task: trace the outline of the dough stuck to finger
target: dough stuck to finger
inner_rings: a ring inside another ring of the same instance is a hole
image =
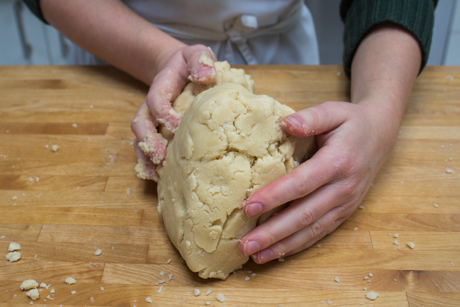
[[[216,62],[216,78],[213,84],[201,85],[190,83],[173,103],[174,110],[184,113],[175,135],[165,136],[170,139],[164,164],[157,167],[158,177],[158,209],[169,237],[191,270],[203,278],[215,278],[226,279],[232,271],[240,268],[249,259],[239,253],[239,245],[242,238],[257,225],[259,217],[247,217],[243,211],[243,202],[256,191],[283,176],[297,166],[306,153],[314,147],[314,138],[297,139],[286,134],[280,126],[281,118],[294,113],[292,109],[267,96],[253,94],[253,81],[240,69],[232,69],[227,62]],[[264,220],[273,213],[264,214]]]

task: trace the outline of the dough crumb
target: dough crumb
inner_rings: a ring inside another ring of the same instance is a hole
[[[51,149],[53,153],[54,152],[57,153],[57,152],[60,148],[60,146],[56,145],[52,145]]]
[[[55,292],[54,288],[53,287],[50,291],[50,294],[54,294]]]
[[[76,294],[76,290],[74,290],[70,292],[72,293],[70,294],[75,295]]]
[[[374,300],[378,298],[380,295],[377,293],[372,291],[370,292],[369,292],[365,294],[366,298],[370,300]]]
[[[416,248],[415,247],[415,244],[412,242],[408,242],[407,245],[408,246],[412,249]]]
[[[399,244],[397,240],[395,240],[394,243],[394,245],[399,246]]]
[[[334,280],[338,283],[340,283],[340,281],[338,277],[336,276]]]
[[[367,274],[370,276],[368,277],[373,277],[373,274],[371,273]]]
[[[245,279],[245,281],[249,281],[250,279],[250,277],[246,276]]]
[[[438,208],[438,204],[434,204],[434,207],[437,208]]]
[[[453,170],[449,169],[448,170],[447,168],[446,173],[451,174],[453,173]]]
[[[212,303],[210,301],[206,301],[205,303],[206,305],[210,305]]]
[[[35,180],[37,183],[41,180],[40,179],[39,177],[36,177]]]
[[[168,277],[168,278],[170,282],[173,278],[173,274],[169,274]]]
[[[46,284],[46,283],[41,283],[40,286],[42,288],[46,288],[46,290],[49,290],[47,289],[51,286]]]
[[[362,209],[360,210],[364,209],[364,206],[358,206],[358,209]]]
[[[148,303],[153,303],[153,299],[152,301],[151,297],[148,297],[144,300]]]
[[[69,285],[75,284],[76,282],[77,281],[73,278],[71,277],[67,277],[69,278],[65,279],[65,283]]]
[[[206,296],[207,296],[211,294],[212,292],[212,291],[210,288],[208,291],[207,289]]]
[[[6,258],[9,262],[13,262],[17,261],[21,259],[21,253],[19,252],[9,252],[6,256]]]
[[[102,249],[97,249],[95,252],[95,256],[98,256],[102,254]]]
[[[207,66],[212,67],[214,66],[214,61],[206,55],[204,51],[203,51],[199,59],[199,63]]]
[[[19,198],[16,196],[14,196],[13,195],[12,200],[17,200]]]
[[[358,227],[356,227],[355,226],[354,231],[358,230]]]
[[[201,291],[200,290],[195,288],[194,291],[194,296],[196,296],[196,297],[200,295],[201,293]]]
[[[76,125],[78,124],[74,123],[71,125],[76,128],[78,126]]]
[[[39,297],[39,293],[37,289],[32,289],[25,294],[30,297],[33,301],[37,300]]]
[[[164,271],[160,271],[159,275],[160,273],[160,276],[162,276],[166,273]]]
[[[49,145],[48,144],[44,146],[46,147],[44,148],[49,149]]]
[[[100,287],[100,290],[103,291],[104,291],[104,287]]]
[[[163,289],[163,285],[161,285],[158,291],[157,292],[157,293],[161,293]]]
[[[395,234],[394,237],[394,238],[398,238],[399,236],[399,234]]]
[[[222,303],[226,302],[225,301],[225,298],[223,294],[219,293],[218,293],[216,297],[216,300]]]
[[[29,290],[33,288],[37,288],[39,284],[38,283],[38,282],[32,279],[28,279],[28,280],[23,281],[21,285],[20,284],[20,289],[23,290]]]
[[[20,244],[19,244],[15,242],[11,242],[9,245],[8,252],[17,251],[17,250],[21,250],[21,248]]]
[[[171,259],[168,259],[167,264],[170,264],[171,263]]]
[[[126,192],[127,196],[131,196],[131,189],[129,188],[127,188]]]
[[[370,277],[366,276],[365,275],[364,280],[366,280]]]

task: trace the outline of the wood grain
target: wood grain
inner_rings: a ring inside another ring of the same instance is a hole
[[[201,279],[189,270],[167,237],[157,210],[156,184],[138,179],[133,170],[136,160],[131,144],[134,139],[130,126],[131,117],[144,100],[148,87],[112,67],[86,67],[46,66],[4,67],[0,68],[0,248],[5,254],[11,241],[21,243],[22,260],[14,263],[0,261],[0,307],[30,306],[30,299],[18,288],[23,280],[31,278],[49,284],[57,292],[48,299],[50,289],[43,289],[35,306],[203,306],[207,300],[214,306],[327,306],[355,306],[361,303],[374,306],[460,306],[460,71],[460,67],[427,67],[418,79],[409,101],[394,150],[374,182],[363,202],[364,209],[358,210],[334,232],[307,250],[284,260],[257,266],[252,260],[225,281]],[[331,100],[349,101],[349,82],[339,66],[251,66],[244,69],[255,79],[256,93],[268,95],[299,110]],[[376,301],[369,301],[364,294],[374,290],[381,295]],[[70,275],[78,281],[70,287],[63,282]],[[226,302],[222,304],[215,300],[218,292],[225,294]],[[46,148],[54,144],[61,146],[57,154]],[[165,279],[163,291],[157,294],[160,279]],[[202,294],[196,298],[193,294],[194,287],[200,289]],[[416,243],[413,250],[405,245],[410,241]],[[94,256],[95,249],[103,249],[100,256]],[[148,296],[154,301],[151,305],[144,301]],[[398,239],[400,250],[392,243]],[[204,295],[209,288],[212,295]]]

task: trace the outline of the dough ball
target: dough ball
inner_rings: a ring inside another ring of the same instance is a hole
[[[215,84],[204,89],[201,85],[190,84],[185,88],[183,98],[193,99],[193,103],[186,109],[173,140],[168,145],[165,163],[157,168],[159,179],[158,183],[159,211],[163,218],[165,228],[171,240],[191,270],[198,273],[201,278],[227,278],[232,271],[240,268],[249,259],[239,253],[240,239],[257,225],[259,217],[246,217],[242,209],[244,200],[257,190],[283,176],[297,166],[308,150],[314,147],[314,138],[299,139],[286,135],[280,126],[281,118],[293,113],[292,109],[267,96],[253,94],[253,81],[241,70],[231,70],[228,65],[217,62],[216,67],[222,66],[226,69],[218,69]],[[295,150],[299,140],[303,144]],[[272,212],[263,216],[265,221]]]

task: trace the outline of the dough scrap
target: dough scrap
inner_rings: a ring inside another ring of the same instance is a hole
[[[37,288],[39,286],[38,282],[32,279],[27,280],[23,281],[21,285],[20,284],[20,289],[23,290],[29,290],[35,288]]]
[[[232,271],[238,269],[248,261],[248,257],[242,256],[239,251],[240,240],[259,223],[268,219],[275,211],[269,212],[259,217],[247,217],[242,210],[244,200],[256,191],[293,170],[314,147],[314,137],[299,139],[287,135],[280,126],[281,118],[294,113],[292,109],[267,96],[253,94],[253,81],[240,69],[233,69],[225,62],[216,62],[216,80],[214,84],[205,86],[191,83],[185,87],[184,92],[175,100],[174,107],[177,112],[185,112],[173,139],[170,135],[165,137],[170,139],[164,164],[157,167],[159,177],[158,186],[158,211],[162,215],[164,224],[169,237],[191,270],[199,273],[199,277],[226,279]]]
[[[39,299],[39,294],[38,289],[31,289],[30,291],[26,292],[27,297],[28,296],[34,301],[38,299]]]
[[[76,282],[77,281],[73,278],[71,277],[69,277],[65,279],[65,283],[69,285],[75,284]]]
[[[16,252],[10,252],[6,255],[6,259],[10,262],[14,262],[20,260],[21,258],[21,254],[22,253],[14,251]]]
[[[8,252],[12,252],[14,251],[21,250],[21,248],[20,244],[19,244],[15,242],[11,242],[9,245]]]

